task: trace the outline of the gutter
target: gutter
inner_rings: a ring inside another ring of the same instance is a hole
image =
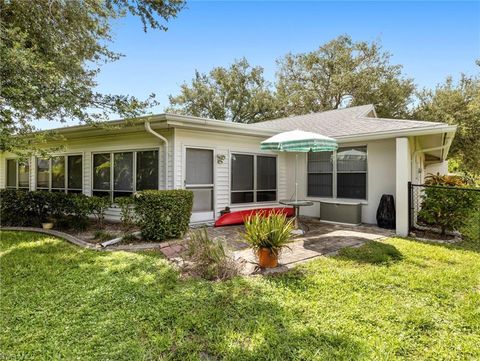
[[[165,189],[168,189],[168,140],[160,134],[156,132],[152,129],[149,121],[145,121],[144,123],[145,129],[146,131],[159,139],[163,141],[165,149]]]

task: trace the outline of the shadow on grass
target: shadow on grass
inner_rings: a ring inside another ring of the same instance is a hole
[[[402,260],[403,256],[399,250],[392,245],[374,241],[369,241],[361,246],[356,248],[350,247],[341,249],[338,254],[337,258],[347,260],[355,261],[361,263],[366,263],[380,265],[384,264],[387,265]]]
[[[108,253],[80,249],[60,241],[35,243],[35,239],[46,240],[43,236],[18,232],[15,238],[4,233],[3,247],[11,251],[1,258],[4,317],[3,325],[9,332],[4,334],[3,345],[11,350],[11,355],[28,353],[34,360],[60,354],[67,359],[113,359],[117,360],[154,358],[178,360],[191,359],[241,359],[246,360],[279,359],[344,359],[353,360],[365,358],[366,347],[346,333],[333,330],[319,323],[313,328],[304,324],[301,313],[294,316],[295,311],[285,306],[282,294],[266,280],[239,277],[227,282],[220,283],[181,279],[166,261],[152,254]],[[22,243],[31,245],[35,247],[24,247]]]

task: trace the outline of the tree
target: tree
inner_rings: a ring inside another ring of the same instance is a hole
[[[275,98],[270,89],[270,84],[263,78],[263,68],[250,66],[247,60],[244,58],[232,64],[229,68],[215,67],[207,75],[196,71],[195,75],[190,84],[184,83],[178,96],[170,96],[170,107],[166,110],[175,113],[243,123],[250,123],[272,118],[276,108]]]
[[[74,1],[54,0],[11,0],[0,2],[1,21],[0,26],[0,54],[1,58],[0,71],[1,84],[0,97],[0,150],[20,152],[32,147],[34,143],[48,138],[48,134],[30,134],[34,129],[31,122],[36,119],[57,120],[77,119],[83,122],[93,122],[107,118],[109,114],[115,113],[122,117],[135,117],[153,102],[153,97],[142,101],[133,97],[122,95],[102,94],[94,90],[101,64],[119,59],[121,55],[110,50],[108,46],[112,39],[109,21],[130,13],[141,18],[145,32],[148,28],[166,30],[165,22],[176,15],[183,8],[184,0],[85,0]]]
[[[461,170],[480,177],[480,76],[469,76],[462,74],[458,82],[454,82],[450,76],[443,84],[438,85],[434,91],[428,90],[424,90],[418,94],[419,99],[419,103],[413,112],[413,116],[418,119],[456,124],[458,127],[450,152],[451,157],[458,161]]]
[[[312,52],[297,54],[288,54],[277,62],[279,66],[276,86],[281,110],[284,115],[303,114],[371,103],[375,105],[377,114],[382,117],[401,117],[406,113],[414,88],[412,80],[403,78],[401,72],[402,66],[390,64],[390,54],[382,51],[379,43],[355,42],[348,36],[344,35],[332,40]]]

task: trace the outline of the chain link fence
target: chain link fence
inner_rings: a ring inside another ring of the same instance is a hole
[[[480,241],[480,188],[472,188],[450,187],[431,185],[409,183],[409,230],[419,236],[439,236],[443,238],[460,237],[466,240]]]

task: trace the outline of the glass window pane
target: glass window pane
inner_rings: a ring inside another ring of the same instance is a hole
[[[254,201],[253,192],[232,192],[231,195],[231,202],[232,204],[239,203],[250,203]]]
[[[24,162],[26,163],[20,163],[18,167],[19,187],[25,188],[29,188],[29,166],[28,162]]]
[[[276,157],[262,156],[257,156],[257,190],[273,190],[277,188],[277,176]],[[257,201],[260,201],[257,196]]]
[[[158,175],[159,171],[158,162],[159,160],[158,155],[158,151],[142,151],[137,153],[137,171],[136,190],[158,189]]]
[[[348,148],[340,148],[337,152],[337,172],[362,172],[367,170],[367,151],[366,147],[350,147]]]
[[[104,153],[102,154],[94,154],[93,159],[94,160],[93,165],[94,169],[93,170],[94,174],[93,177],[94,189],[105,190],[110,190],[110,165],[111,167],[110,154],[108,153]]]
[[[16,188],[17,184],[17,161],[13,159],[9,159],[8,161],[7,159],[7,187],[11,187]]]
[[[82,189],[82,155],[73,155],[68,157],[68,188],[73,189]]]
[[[308,155],[308,173],[328,173],[333,172],[333,163],[332,159],[333,155],[333,152],[309,152]]]
[[[337,198],[366,199],[366,173],[337,173]]]
[[[213,184],[213,150],[198,149],[194,149],[190,148],[186,150],[186,183],[190,185]]]
[[[307,195],[315,197],[332,197],[332,180],[333,178],[331,173],[313,173],[308,175],[308,186]]]
[[[258,191],[257,194],[257,202],[269,202],[276,201],[276,191]]]
[[[110,195],[110,192],[108,191],[93,191],[93,196],[104,197],[108,197],[109,199]]]
[[[48,188],[49,186],[49,161],[48,159],[44,159],[38,158],[37,161],[37,187],[40,188]]]
[[[232,154],[231,163],[231,190],[254,190],[254,155]],[[233,200],[233,194],[232,197]]]
[[[126,152],[124,153],[114,153],[114,190],[122,190],[133,191],[133,152]]]
[[[52,188],[65,188],[65,157],[63,156],[52,157]]]

